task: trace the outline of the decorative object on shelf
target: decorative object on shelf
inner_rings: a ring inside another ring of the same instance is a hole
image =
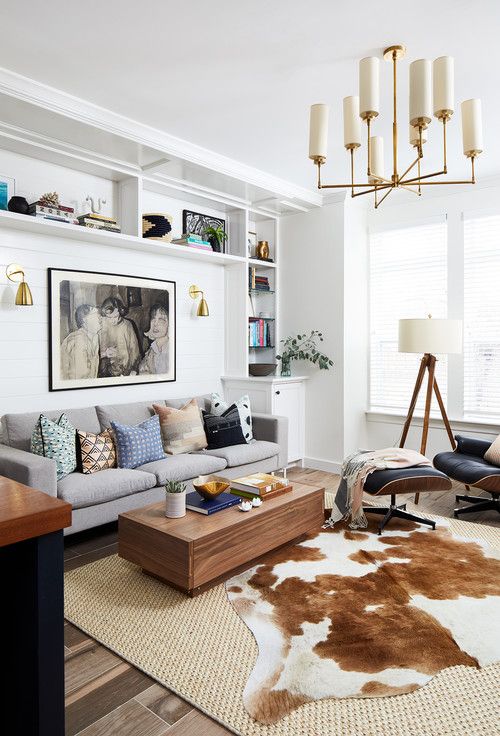
[[[99,212],[94,211],[95,207],[92,197],[88,196],[86,200],[91,202],[91,212],[78,216],[77,221],[79,225],[89,228],[103,230],[118,233],[122,232],[115,219],[108,215],[104,215]],[[101,199],[99,199],[99,210],[101,207]],[[106,202],[106,200],[102,200],[102,204]]]
[[[241,499],[241,500],[238,506],[239,511],[244,512],[248,512],[252,510],[253,506],[252,501],[248,500]]]
[[[15,299],[15,304],[19,306],[33,306],[33,301],[32,294],[29,286],[25,279],[24,269],[20,264],[12,263],[6,267],[6,275],[8,279],[19,284]]]
[[[399,331],[398,350],[402,353],[423,353],[414,389],[400,440],[399,446],[404,447],[411,424],[415,408],[426,371],[428,372],[428,379],[420,449],[421,454],[425,456],[429,426],[432,395],[434,391],[437,400],[443,421],[452,449],[456,450],[456,443],[437,382],[435,376],[436,353],[443,354],[458,354],[462,352],[463,340],[463,326],[461,320],[453,319],[433,319],[428,314],[428,318],[399,320]],[[418,503],[419,497],[417,492],[414,502]]]
[[[204,240],[201,236],[193,234],[183,234],[181,238],[177,238],[172,240],[172,244],[182,245],[196,249],[211,252],[214,250],[208,240]]]
[[[55,191],[53,192],[48,192],[43,194],[39,197],[38,204],[57,209],[60,207],[59,194]]]
[[[253,257],[254,253],[257,246],[257,235],[254,231],[249,231],[247,237],[247,253],[249,258]]]
[[[257,275],[256,267],[250,265],[249,270],[249,290],[256,291],[270,291],[269,277],[261,275]]]
[[[216,228],[212,227],[207,227],[204,232],[205,237],[207,238],[212,247],[215,252],[225,252],[225,242],[228,237],[222,226]]]
[[[383,137],[370,135],[372,122],[379,114],[379,59],[375,57],[363,58],[359,64],[359,96],[346,97],[343,102],[344,124],[344,146],[350,154],[351,182],[347,184],[323,184],[321,180],[321,167],[326,163],[329,107],[324,104],[311,105],[310,121],[309,157],[317,167],[318,172],[317,185],[319,189],[338,188],[350,188],[352,198],[373,192],[375,208],[395,189],[401,188],[421,196],[421,186],[428,185],[475,184],[475,159],[483,150],[481,103],[480,99],[469,99],[461,103],[462,122],[463,153],[471,162],[471,176],[469,180],[431,181],[434,177],[447,174],[447,126],[454,112],[454,59],[446,55],[435,60],[419,59],[412,62],[409,68],[409,122],[416,132],[410,134],[410,142],[418,151],[415,159],[401,174],[398,165],[397,78],[397,62],[405,56],[406,48],[402,45],[393,45],[383,50],[383,57],[393,64],[393,78],[392,175],[386,178],[383,157]],[[431,122],[433,115],[443,124],[443,163],[440,171],[423,174],[421,170],[423,155],[424,132]],[[354,153],[361,145],[361,119],[367,123],[368,183],[355,183],[354,166]],[[412,142],[418,137],[417,146]],[[410,173],[417,166],[417,173]],[[385,193],[379,200],[379,192]]]
[[[200,476],[192,481],[193,487],[201,496],[207,500],[210,500],[218,496],[229,488],[230,484],[228,480],[220,476],[214,475],[208,475],[206,476]]]
[[[253,507],[256,508],[262,505],[263,502],[262,499],[256,496],[256,497],[253,498],[251,502]]]
[[[173,481],[171,480],[166,482],[165,487],[165,496],[166,500],[165,511],[165,516],[168,518],[180,518],[186,516],[186,485],[178,481]]]
[[[90,205],[91,213],[95,215],[96,214],[101,214],[102,205],[106,204],[106,199],[102,199],[99,197],[97,201],[97,207],[95,204],[95,200],[91,195],[87,195],[86,200]]]
[[[27,215],[29,214],[29,206],[28,202],[25,197],[15,195],[10,198],[8,202],[8,210],[12,212],[16,212],[20,214]]]
[[[307,360],[321,369],[327,370],[334,365],[332,360],[326,355],[320,352],[317,347],[317,342],[323,342],[323,334],[313,329],[309,335],[303,334],[304,335],[288,336],[280,341],[283,345],[282,354],[275,357],[281,361],[281,376],[286,377],[291,376],[291,360]]]
[[[225,222],[223,219],[187,210],[183,210],[183,218],[182,220],[183,232],[192,235],[197,235],[207,239],[210,243],[214,251],[219,252],[225,252],[224,247],[224,242],[227,237],[225,233]],[[208,237],[208,229],[221,230],[225,234],[223,238]]]
[[[249,363],[249,375],[256,377],[260,377],[267,376],[272,374],[276,371],[277,365],[276,363]]]
[[[171,242],[172,238],[172,216],[164,213],[144,213],[142,216],[142,222],[143,238],[146,238],[158,240],[165,242]]]
[[[198,306],[197,312],[197,316],[202,317],[209,317],[209,310],[208,305],[204,297],[204,293],[199,287],[195,285],[191,285],[188,292],[192,299],[196,299],[199,294],[201,294],[201,299]]]
[[[9,201],[14,194],[15,188],[15,180],[12,178],[0,175],[0,210],[7,210]]]
[[[270,254],[268,241],[262,240],[264,241],[259,241],[257,246],[256,253],[256,258],[261,259],[259,260],[270,261],[269,256]]]
[[[50,342],[49,391],[171,381],[176,381],[176,287],[175,282],[131,276],[61,269],[48,269],[49,285],[49,326]],[[129,307],[128,290],[132,286],[135,290],[137,306]]]
[[[68,205],[64,205],[60,204],[57,192],[43,194],[39,199],[28,206],[28,214],[39,219],[45,219],[72,224],[79,221],[75,221],[75,213],[74,208]]]
[[[249,347],[254,348],[269,348],[273,347],[273,320],[249,317]]]

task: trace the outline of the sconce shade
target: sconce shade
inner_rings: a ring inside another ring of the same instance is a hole
[[[451,354],[457,354],[462,352],[463,338],[462,321],[454,319],[443,319],[426,318],[422,319],[405,319],[399,320],[399,352],[408,353]]]
[[[33,306],[33,301],[32,294],[28,284],[24,281],[19,284],[16,296],[15,304],[21,306]]]
[[[203,297],[200,301],[197,312],[197,316],[201,317],[205,317],[209,316],[209,310],[208,305],[204,297]]]

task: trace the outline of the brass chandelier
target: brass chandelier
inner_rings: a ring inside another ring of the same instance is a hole
[[[368,57],[361,60],[359,66],[359,96],[346,97],[343,101],[344,146],[350,155],[351,182],[346,184],[323,184],[321,180],[321,167],[325,164],[327,155],[328,122],[329,108],[324,104],[311,105],[310,121],[309,157],[318,168],[317,189],[350,188],[352,197],[374,193],[374,205],[376,209],[394,189],[408,190],[420,196],[422,185],[475,184],[475,158],[483,151],[481,112],[481,100],[469,99],[461,103],[462,121],[463,153],[471,161],[471,176],[469,180],[441,181],[428,181],[434,177],[447,174],[446,127],[454,113],[453,85],[454,79],[454,59],[446,55],[435,60],[420,59],[410,63],[409,126],[409,143],[416,151],[416,159],[400,174],[398,168],[397,75],[397,62],[407,54],[404,45],[393,45],[384,50],[383,57],[393,63],[393,117],[392,146],[393,172],[389,179],[385,176],[383,138],[371,135],[372,123],[379,114],[379,58]],[[421,174],[421,165],[426,133],[434,115],[443,125],[443,164],[441,170],[428,174]],[[361,122],[366,122],[368,164],[367,171],[368,183],[355,183],[354,165],[355,161],[354,153],[361,145]]]

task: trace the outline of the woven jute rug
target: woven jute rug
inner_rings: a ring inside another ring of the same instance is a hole
[[[307,703],[272,725],[262,725],[251,719],[243,705],[242,694],[257,657],[257,646],[250,631],[229,603],[224,586],[220,585],[194,599],[189,598],[141,572],[136,566],[114,555],[67,573],[65,577],[66,615],[67,619],[113,651],[236,733],[248,736],[393,736],[491,736],[499,732],[498,709],[498,683],[500,679],[500,665],[496,664],[480,669],[459,665],[442,671],[423,687],[413,692],[392,697],[329,699]],[[483,540],[493,547],[500,548],[500,535],[497,529],[452,519],[450,526],[454,534]]]

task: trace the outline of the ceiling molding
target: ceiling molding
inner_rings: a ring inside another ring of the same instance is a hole
[[[268,173],[169,134],[62,91],[0,67],[0,93],[5,94],[117,135],[133,140],[138,143],[164,151],[167,155],[174,156],[233,178],[270,191],[288,199],[297,199],[314,207],[321,206],[322,202],[321,194],[272,175]]]

